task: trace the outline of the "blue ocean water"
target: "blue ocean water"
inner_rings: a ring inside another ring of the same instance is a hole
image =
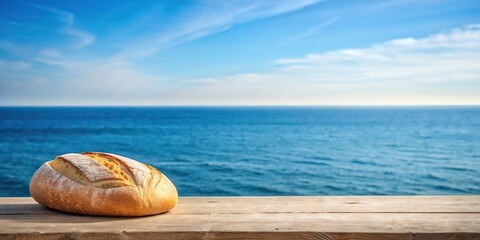
[[[286,107],[210,107],[159,107],[155,108],[77,107],[1,107],[0,115],[0,196],[28,196],[29,181],[35,170],[44,162],[64,153],[90,151],[112,152],[145,162],[156,167],[170,178],[183,196],[200,195],[208,196],[243,195],[415,195],[438,194],[480,194],[480,107],[352,108]]]

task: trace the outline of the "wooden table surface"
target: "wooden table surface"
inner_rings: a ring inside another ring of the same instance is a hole
[[[66,214],[44,208],[30,198],[0,198],[0,239],[188,239],[368,239],[480,239],[480,196],[351,196],[341,197],[328,196],[324,197],[181,197],[179,203],[171,212],[155,216],[130,218],[118,217],[100,217]]]

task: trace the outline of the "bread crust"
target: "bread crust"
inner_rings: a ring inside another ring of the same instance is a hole
[[[30,192],[33,198],[39,203],[47,207],[61,211],[80,214],[93,215],[116,216],[141,216],[158,214],[171,210],[176,204],[178,200],[177,190],[170,180],[164,175],[153,167],[146,165],[150,171],[148,178],[143,182],[125,186],[118,187],[104,188],[84,185],[69,178],[63,175],[50,166],[50,162],[46,162],[35,172],[30,183]],[[122,156],[104,153],[88,153],[91,154],[105,154],[116,158]],[[143,175],[147,171],[143,171]]]

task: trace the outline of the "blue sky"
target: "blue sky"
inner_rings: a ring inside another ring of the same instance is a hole
[[[447,0],[333,1],[304,0],[252,1],[151,1],[80,1],[12,1],[0,0],[0,105],[453,105],[480,104],[480,1]]]

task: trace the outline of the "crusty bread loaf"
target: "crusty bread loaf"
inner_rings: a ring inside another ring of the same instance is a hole
[[[33,198],[39,203],[50,208],[62,211],[81,214],[115,216],[139,216],[156,214],[168,211],[176,205],[178,198],[177,189],[166,176],[153,167],[122,156],[108,153],[87,152],[80,154],[66,154],[59,156],[54,160],[44,163],[36,172],[32,178],[30,185],[30,191]]]

